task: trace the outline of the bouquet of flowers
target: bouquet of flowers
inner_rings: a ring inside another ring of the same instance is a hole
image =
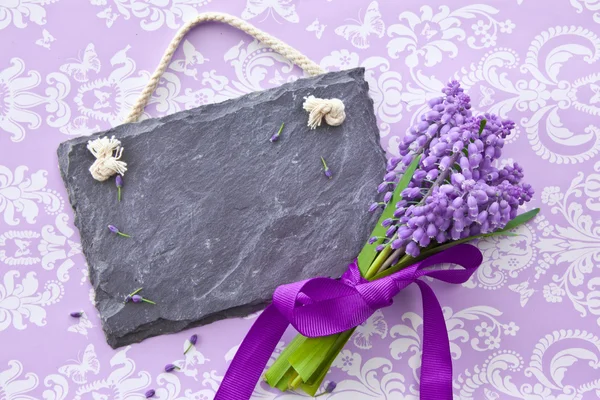
[[[518,207],[529,201],[534,193],[531,185],[522,182],[523,170],[517,163],[498,168],[495,163],[500,158],[505,139],[514,127],[514,122],[489,114],[472,116],[470,99],[457,82],[452,80],[443,90],[444,96],[428,101],[429,110],[420,117],[420,121],[409,130],[399,145],[399,156],[389,160],[384,181],[377,187],[383,201],[373,203],[370,207],[371,213],[383,207],[383,213],[371,237],[358,256],[358,266],[364,279],[374,280],[402,269],[449,247],[478,238],[496,235],[511,235],[510,230],[534,217],[538,209],[517,216]],[[354,329],[335,335],[308,339],[300,334],[290,343],[264,376],[269,384],[282,390],[299,387],[312,396],[316,393],[332,363],[353,333]]]
[[[377,187],[381,200],[370,205],[370,211],[383,210],[376,227],[354,263],[339,281],[319,278],[282,286],[275,291],[274,302],[259,318],[244,341],[225,378],[216,399],[247,398],[272,351],[290,321],[300,332],[310,332],[309,337],[298,335],[280,355],[264,376],[268,384],[281,390],[301,389],[310,395],[316,394],[333,362],[352,335],[356,326],[376,309],[391,304],[391,298],[402,288],[413,282],[420,285],[425,308],[435,297],[429,286],[415,279],[430,273],[422,271],[423,267],[445,262],[460,264],[468,271],[451,276],[455,271],[435,271],[432,276],[453,283],[465,282],[481,262],[481,254],[476,248],[461,243],[491,236],[512,235],[511,230],[533,218],[540,210],[536,209],[518,215],[518,207],[531,200],[533,192],[532,186],[523,182],[523,170],[516,162],[512,165],[499,163],[505,140],[514,128],[514,122],[489,114],[473,116],[469,97],[455,80],[443,88],[443,96],[428,101],[429,108],[403,138],[399,146],[399,156],[389,160],[384,181]],[[452,399],[451,362],[446,331],[439,304],[435,299],[434,316],[429,318],[431,327],[424,326],[423,363],[421,370],[421,397],[429,399]],[[426,351],[438,358],[434,363],[425,360]],[[335,384],[329,383],[322,394],[333,391]],[[389,279],[405,272],[409,275],[395,281]],[[426,350],[426,342],[438,341]],[[321,332],[338,332],[324,336]],[[219,397],[220,393],[227,393],[227,397]],[[444,338],[432,340],[436,335]]]

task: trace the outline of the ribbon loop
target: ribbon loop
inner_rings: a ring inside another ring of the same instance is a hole
[[[423,347],[421,374],[420,400],[452,400],[452,363],[447,332],[441,307],[432,289],[418,277],[427,276],[447,282],[457,284],[467,281],[482,261],[482,254],[475,246],[460,244],[443,251],[405,269],[374,281],[367,281],[361,275],[356,261],[351,264],[340,280],[325,278],[315,278],[278,287],[273,295],[273,303],[260,315],[242,343],[216,395],[215,400],[248,400],[269,358],[287,327],[291,324],[303,335],[309,337],[327,336],[351,329],[363,323],[378,309],[391,305],[396,294],[413,282],[417,283],[421,291],[423,303]],[[425,269],[431,266],[445,263],[459,264],[464,269]]]
[[[357,291],[368,306],[373,309],[373,313],[378,309],[390,306],[393,302],[393,298],[400,290],[398,284],[392,279],[387,279],[387,277],[382,279],[368,283],[360,284],[355,287]]]

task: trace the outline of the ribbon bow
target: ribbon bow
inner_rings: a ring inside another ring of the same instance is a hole
[[[423,337],[420,394],[421,400],[452,400],[452,363],[447,331],[441,307],[433,291],[420,277],[427,276],[450,283],[456,284],[465,283],[482,262],[482,253],[473,245],[459,244],[393,274],[373,281],[368,281],[361,277],[356,260],[338,281],[330,278],[314,278],[277,287],[273,297],[273,303],[266,308],[253,325],[236,353],[216,395],[214,400],[248,400],[269,359],[289,324],[306,337],[326,336],[342,332],[362,324],[378,309],[392,305],[395,294],[414,282],[420,287],[423,303]],[[424,269],[431,266],[444,263],[459,264],[463,269]]]

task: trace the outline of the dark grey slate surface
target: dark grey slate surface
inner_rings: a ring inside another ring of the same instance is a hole
[[[80,137],[61,144],[58,150],[59,164],[75,214],[75,223],[78,227],[107,341],[113,347],[123,346],[149,337],[181,330],[231,316],[242,316],[264,307],[278,285],[317,276],[339,276],[360,250],[375,222],[375,217],[366,211],[385,170],[385,155],[380,147],[377,125],[362,68],[294,81],[273,89],[143,122],[123,125],[97,135],[115,135],[125,147],[124,159],[128,164],[122,203],[117,203],[114,179],[101,183],[93,180],[88,170],[94,159],[86,148],[89,137]],[[308,115],[302,108],[303,97],[310,94],[323,98],[338,97],[345,102],[347,119],[340,127],[323,126],[311,132],[306,125]],[[159,304],[123,304],[124,296],[137,287],[144,287],[143,295]],[[333,180],[326,179],[321,172],[320,155],[325,158],[334,174]],[[132,235],[130,239],[115,236],[106,228],[109,223]],[[284,121],[286,125],[280,141],[272,144],[268,140]]]

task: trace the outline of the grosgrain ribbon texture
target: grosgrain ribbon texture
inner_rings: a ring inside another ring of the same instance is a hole
[[[473,245],[459,244],[393,274],[373,281],[368,281],[361,277],[356,260],[350,264],[347,270],[339,280],[320,277],[280,286],[275,291],[273,301],[257,319],[241,344],[228,370],[214,400],[248,400],[277,344],[290,324],[303,335],[309,337],[327,336],[351,329],[366,321],[376,310],[391,305],[396,294],[413,282],[420,287],[423,303],[423,343],[420,388],[420,400],[452,400],[452,363],[446,326],[441,307],[433,291],[420,277],[427,276],[456,285],[466,282],[483,261],[482,253]],[[440,269],[444,262],[459,265],[463,269]]]

